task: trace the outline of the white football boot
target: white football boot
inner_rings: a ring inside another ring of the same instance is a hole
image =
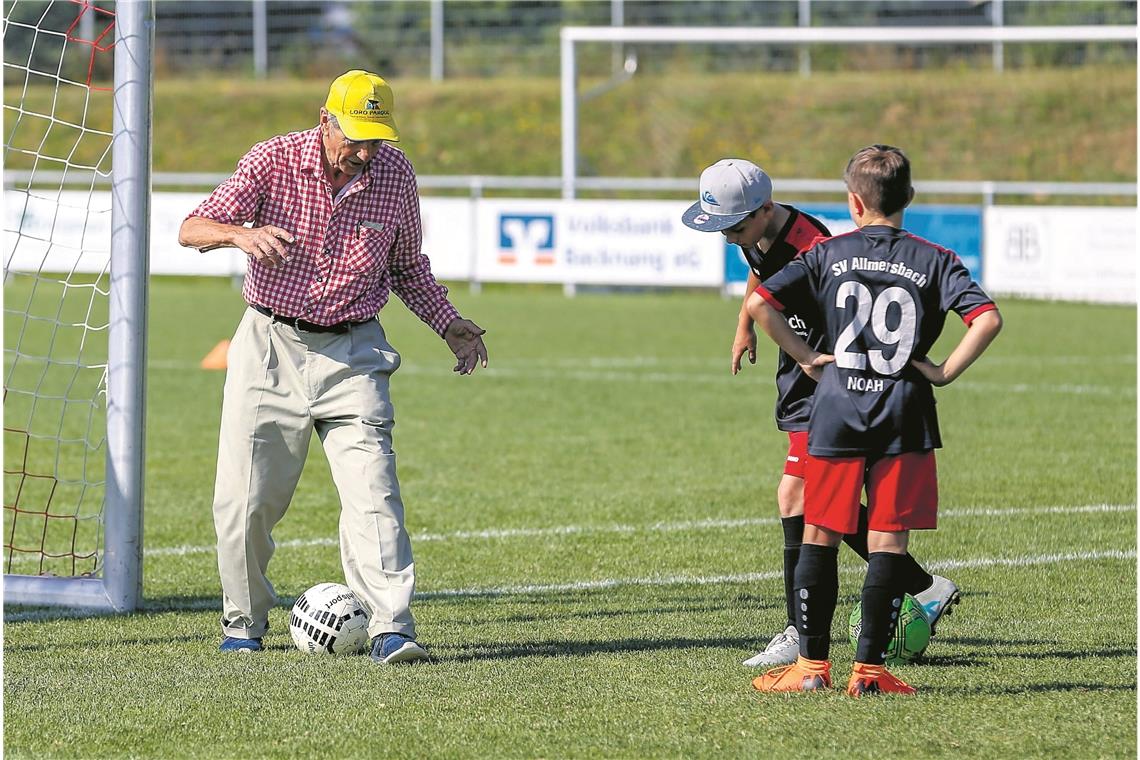
[[[743,662],[746,667],[763,667],[768,668],[791,664],[797,661],[799,653],[799,635],[795,626],[788,626],[785,630],[774,636],[764,650]]]
[[[933,575],[933,582],[930,587],[914,596],[922,608],[930,624],[932,636],[934,635],[936,626],[942,616],[951,614],[953,606],[960,602],[960,593],[958,587],[950,580],[941,576]]]

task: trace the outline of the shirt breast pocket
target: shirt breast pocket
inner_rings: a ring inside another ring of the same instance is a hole
[[[372,274],[387,262],[389,252],[395,237],[395,229],[376,229],[360,225],[351,237],[345,252],[343,263],[349,269],[360,274]]]

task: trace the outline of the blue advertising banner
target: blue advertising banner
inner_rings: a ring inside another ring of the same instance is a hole
[[[982,207],[955,205],[918,205],[907,209],[904,220],[904,227],[914,234],[956,252],[975,280],[981,282],[982,274]],[[831,203],[807,204],[794,204],[801,210],[818,218],[836,235],[855,228],[845,204]],[[725,243],[725,284],[746,282],[749,269],[738,247]]]

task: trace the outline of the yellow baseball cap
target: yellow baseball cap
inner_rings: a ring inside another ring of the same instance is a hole
[[[352,70],[336,78],[331,85],[325,107],[327,111],[335,116],[341,130],[348,139],[355,141],[378,140],[399,141],[399,134],[393,117],[394,99],[390,86],[380,76],[361,70]]]

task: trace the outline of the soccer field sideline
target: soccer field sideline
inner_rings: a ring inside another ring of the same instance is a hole
[[[535,380],[570,380],[612,382],[705,383],[722,384],[735,383],[739,386],[749,381],[734,377],[726,371],[716,374],[696,372],[642,372],[606,370],[599,371],[585,359],[588,369],[551,369],[529,366],[523,368],[491,367],[481,372],[492,378]],[[1041,384],[1021,383],[1009,384],[970,380],[962,380],[954,383],[954,388],[966,391],[986,393],[998,391],[1021,394],[1032,393],[1049,393],[1065,395],[1123,395],[1136,396],[1136,387],[1089,384]],[[450,373],[449,369],[433,364],[401,364],[396,375],[421,375],[444,376]],[[158,360],[150,362],[148,366],[151,370],[180,372],[199,368],[196,363]],[[729,364],[725,360],[724,369]],[[767,382],[766,374],[762,379]]]
[[[686,575],[604,579],[556,584],[540,584],[443,589],[416,593],[416,600],[423,601],[450,598],[480,598],[505,597],[568,592],[587,592],[632,587],[709,586],[763,582],[782,579],[783,571],[773,571],[707,576]],[[924,566],[931,571],[940,571],[1002,567],[1025,567],[1108,560],[1136,560],[1138,551],[1112,549],[1033,555],[980,557],[961,560],[930,560]],[[165,603],[156,606],[144,604],[144,610],[151,612],[221,610],[220,600],[194,600],[180,603]],[[33,610],[5,615],[5,622],[13,623],[81,616],[83,611]],[[865,568],[848,566],[839,568],[841,576],[861,575]],[[294,599],[282,596],[278,606],[290,606]]]
[[[423,533],[410,535],[413,542],[442,542],[466,540],[546,537],[610,533],[627,534],[650,533],[665,533],[759,527],[777,525],[781,520],[777,517],[758,517],[754,518],[726,518],[654,523],[639,526],[630,524],[574,525],[454,531],[446,533]],[[1074,514],[1128,512],[1136,511],[1136,504],[1096,504],[1098,505],[1023,507],[1008,508],[982,507],[951,508],[939,511],[939,518],[998,517],[1032,514]],[[197,554],[213,554],[215,545],[188,545],[144,548],[144,557],[183,556]],[[290,539],[276,543],[277,550],[340,545],[335,536],[309,539]],[[36,561],[31,559],[15,558],[13,564]]]
[[[422,591],[415,596],[421,600],[455,597],[496,597],[561,592],[590,591],[635,586],[721,585],[770,581],[782,578],[782,570],[712,575],[664,575],[572,581],[564,583],[480,586]],[[718,530],[777,525],[778,517],[762,518],[713,519],[657,523],[640,526],[621,524],[591,526],[579,525],[419,534],[412,537],[413,542],[437,542],[568,536],[599,534],[680,533],[703,530]],[[926,561],[926,565],[931,571],[1001,567],[1024,567],[1082,561],[1137,559],[1137,550],[1106,549],[1040,554],[1021,554]],[[1006,517],[1017,515],[1059,515],[1136,512],[1136,505],[1098,505],[1009,508],[975,507],[948,509],[940,513],[941,518]],[[215,553],[214,545],[184,545],[173,547],[159,547],[143,550],[146,557],[175,557]],[[145,609],[194,611],[220,608],[220,602],[213,600],[197,600],[179,604],[145,605]],[[338,546],[337,539],[327,538],[285,540],[277,544],[277,549],[301,549]],[[7,622],[29,621],[60,616],[60,611],[38,610],[6,615]],[[840,568],[844,575],[856,575],[864,570],[861,566]],[[281,604],[292,603],[288,597],[282,597]]]
[[[683,532],[692,530],[737,528],[776,525],[780,522],[778,517],[711,519],[650,524],[643,526],[620,524],[591,526],[575,525],[531,528],[493,529],[474,531],[456,531],[448,533],[426,533],[410,536],[413,542],[462,540],[471,539],[497,539],[521,537],[543,537],[597,533],[620,533]],[[988,507],[949,509],[939,512],[939,518],[954,518],[984,516],[1006,516],[1022,514],[1064,514],[1136,511],[1136,505],[1114,505],[1102,504],[1081,506],[1052,506],[1002,509]],[[159,547],[144,550],[144,556],[169,556],[215,552],[214,545],[185,545],[174,547]],[[336,538],[314,539],[293,539],[278,543],[277,548],[304,548],[316,546],[339,546]]]

